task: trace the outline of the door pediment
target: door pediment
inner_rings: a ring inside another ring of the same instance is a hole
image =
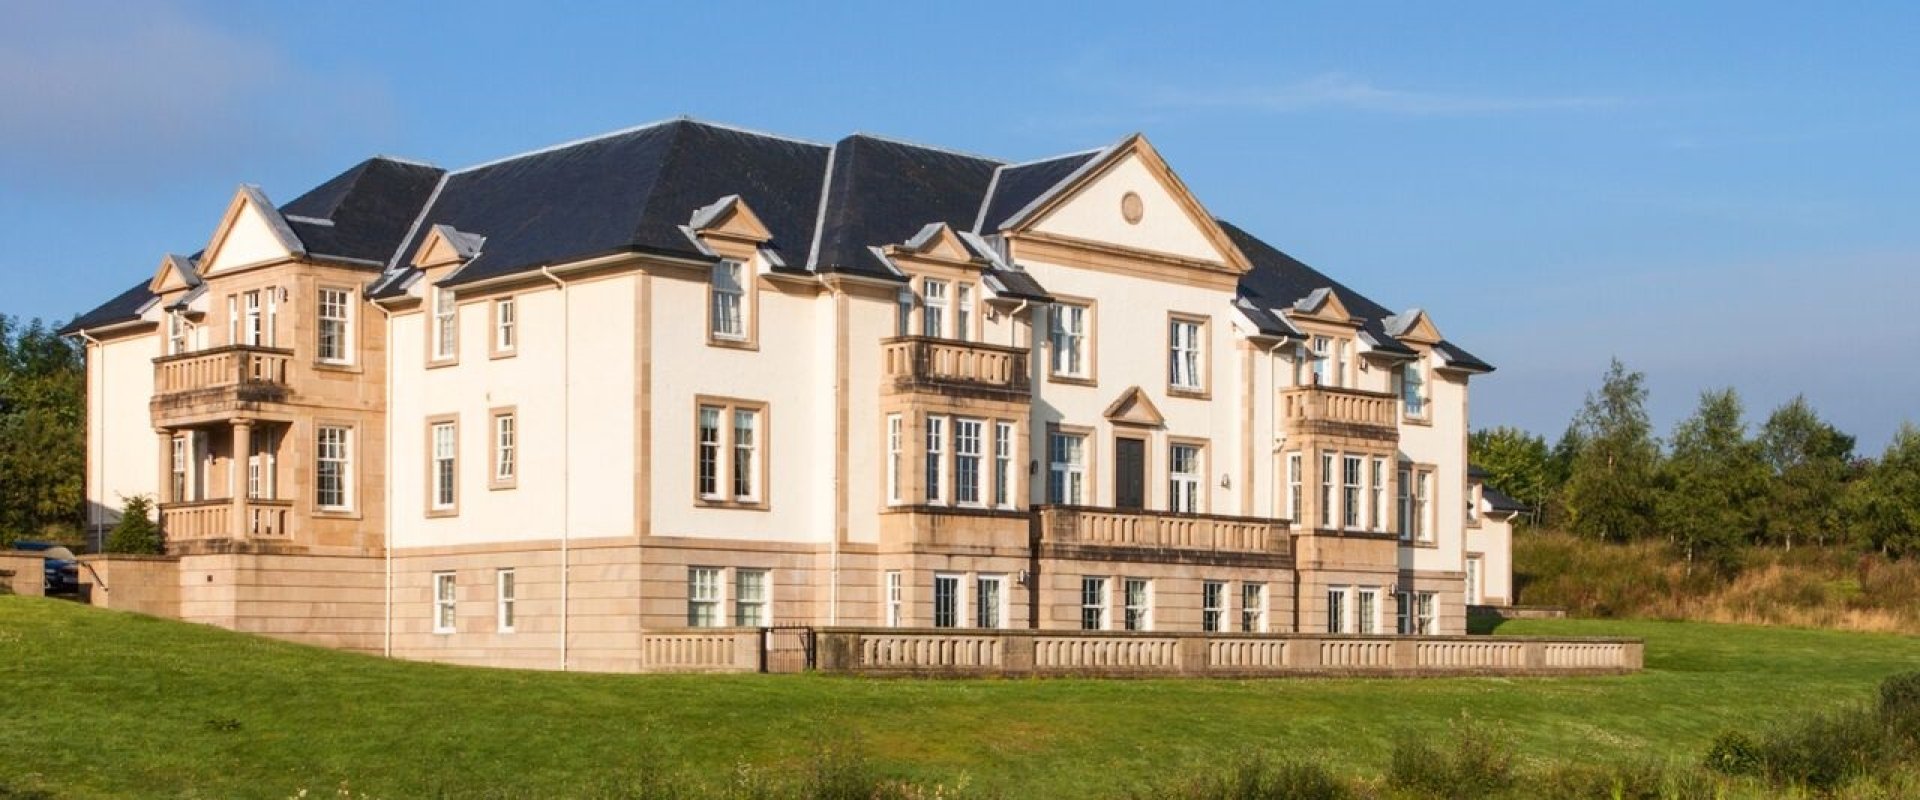
[[[1104,416],[1113,424],[1156,428],[1165,426],[1164,416],[1143,390],[1136,385],[1125,391],[1111,404],[1105,409]]]

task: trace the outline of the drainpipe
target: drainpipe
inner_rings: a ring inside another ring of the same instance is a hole
[[[383,656],[393,658],[393,552],[395,528],[392,457],[394,414],[392,399],[395,376],[392,370],[392,310],[376,302],[372,305],[381,312],[385,319],[385,336],[388,343],[383,349],[385,377],[384,386],[384,441],[382,449],[388,462],[383,480],[385,527],[383,542],[384,593]]]
[[[554,274],[550,266],[541,266],[540,274],[555,284],[563,302],[562,319],[562,435],[563,460],[561,469],[562,505],[561,556],[560,579],[561,586],[559,668],[565,672],[569,666],[570,558],[571,503],[570,468],[571,464],[570,391],[571,384],[570,345],[571,335],[570,296],[566,290],[566,283]]]
[[[100,471],[92,477],[98,478],[94,485],[104,491],[104,467],[105,421],[107,417],[104,407],[107,388],[108,371],[104,362],[105,354],[100,341],[93,337],[84,329],[79,334],[86,346],[96,352],[101,360],[101,375],[98,396],[102,398],[102,412],[99,416],[98,424],[103,426],[96,438],[102,443],[95,449],[90,441],[89,447],[100,451],[97,457],[89,453],[89,472]],[[89,539],[100,535],[103,521],[101,512],[97,508],[86,507],[90,530]],[[100,537],[96,550],[104,550],[104,537]],[[90,429],[96,422],[90,412],[87,417]],[[91,412],[93,392],[89,391],[87,403]],[[83,497],[83,508],[88,505],[87,499]],[[156,483],[164,477],[156,475]],[[155,513],[157,518],[159,512],[156,506]]]
[[[840,510],[836,505],[834,512],[834,523],[830,532],[830,573],[828,614],[827,625],[838,626],[838,620],[841,558],[840,537]],[[834,299],[833,310],[837,318],[840,312],[838,299],[845,291],[829,284],[825,274],[816,273],[816,282],[831,292]],[[836,469],[834,477],[836,504],[840,487],[847,478]],[[835,400],[837,406],[839,390],[838,383],[847,379],[846,375],[836,375]],[[836,413],[835,422],[837,435],[845,435],[846,431],[838,429],[841,421]],[[840,325],[836,318],[836,331]]]

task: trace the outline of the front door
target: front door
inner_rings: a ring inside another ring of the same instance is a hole
[[[1115,506],[1122,509],[1144,509],[1145,471],[1145,442],[1140,439],[1119,437],[1115,439]]]

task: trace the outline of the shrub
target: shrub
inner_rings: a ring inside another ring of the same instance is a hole
[[[161,550],[161,540],[158,528],[150,517],[151,501],[146,495],[136,495],[125,499],[121,519],[112,530],[106,545],[106,551],[114,553],[139,554],[159,554]]]
[[[1502,732],[1476,722],[1464,715],[1452,725],[1450,739],[1445,747],[1436,746],[1430,738],[1408,731],[1397,737],[1391,754],[1387,777],[1390,785],[1426,797],[1449,798],[1482,798],[1506,790],[1515,782],[1512,749]]]
[[[1876,715],[1862,707],[1805,718],[1776,729],[1759,742],[1758,754],[1763,775],[1776,786],[1796,786],[1823,792],[1833,790],[1855,777],[1870,772],[1884,761],[1885,730]]]
[[[1758,775],[1761,766],[1758,746],[1747,733],[1737,730],[1728,730],[1716,736],[1709,748],[1703,761],[1704,766],[1713,771],[1724,775],[1735,776]]]
[[[1352,789],[1320,762],[1290,759],[1275,761],[1249,754],[1241,757],[1225,770],[1210,767],[1201,769],[1195,774],[1165,786],[1148,796],[1170,800],[1343,800],[1354,796]]]
[[[1666,766],[1655,761],[1623,764],[1558,763],[1548,769],[1534,781],[1530,781],[1525,793],[1529,796],[1543,800],[1663,800],[1667,798],[1693,796],[1677,790]]]
[[[1890,730],[1909,744],[1920,745],[1920,671],[1895,674],[1884,680],[1880,687],[1878,713],[1881,720]]]

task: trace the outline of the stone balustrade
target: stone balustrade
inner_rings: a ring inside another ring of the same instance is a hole
[[[1038,675],[1236,677],[1319,675],[1442,676],[1449,675],[1551,676],[1632,673],[1643,668],[1644,644],[1638,639],[1458,636],[1411,637],[1296,634],[1152,633],[841,628],[815,628],[819,670],[832,673],[939,676]]]
[[[158,358],[155,361],[154,394],[162,395],[259,385],[285,387],[288,382],[288,370],[293,351],[282,349],[236,345]]]
[[[1390,394],[1331,387],[1314,386],[1285,389],[1280,394],[1282,424],[1291,432],[1318,426],[1337,426],[1397,430],[1398,399]]]
[[[160,526],[168,542],[180,542],[234,538],[291,539],[295,518],[292,501],[284,499],[249,499],[219,498],[207,500],[160,504],[159,509]],[[240,511],[241,529],[235,534],[235,503],[244,504]]]
[[[651,672],[759,672],[763,632],[756,628],[726,628],[722,629],[691,629],[643,633],[640,638],[641,670]]]
[[[894,388],[974,388],[1026,394],[1030,389],[1029,350],[980,343],[915,336],[889,338],[882,343],[884,377]]]
[[[1074,506],[1045,506],[1040,509],[1041,544],[1066,544],[1285,555],[1290,553],[1291,536],[1282,520]]]

